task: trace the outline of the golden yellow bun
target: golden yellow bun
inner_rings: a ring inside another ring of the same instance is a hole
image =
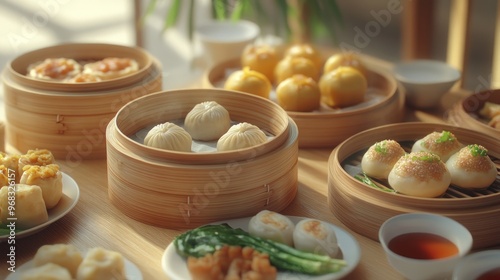
[[[291,46],[285,51],[284,56],[295,57],[301,57],[306,58],[312,61],[316,67],[318,69],[322,69],[324,62],[324,60],[320,52],[313,46],[309,44],[295,44]]]
[[[299,74],[313,78],[316,82],[318,79],[320,74],[319,69],[310,59],[302,57],[286,57],[279,61],[274,70],[274,75],[276,84],[279,84],[286,79],[291,77],[294,75]]]
[[[241,57],[241,61],[242,67],[248,67],[252,70],[259,72],[266,76],[271,82],[274,80],[274,69],[279,61],[280,59],[277,51],[275,47],[270,45],[257,45],[253,44],[247,46],[244,50]]]
[[[265,98],[269,98],[272,86],[268,78],[261,73],[250,69],[249,67],[245,67],[241,70],[239,70],[230,74],[224,85],[224,89],[244,92],[260,96]]]
[[[339,107],[341,108],[355,105],[364,101],[367,88],[367,81],[365,77],[361,72],[350,66],[343,66],[324,74],[320,77],[319,85],[321,96],[321,101],[331,107]]]
[[[396,163],[388,176],[389,185],[395,190],[400,193],[412,196],[430,198],[439,196],[446,192],[451,182],[451,175],[445,165],[437,155],[429,152],[412,152],[401,157]]]
[[[367,70],[364,64],[357,54],[350,52],[343,53],[339,53],[331,55],[326,61],[323,68],[323,74],[334,70],[342,66],[350,66],[358,70],[366,77],[367,75]]]
[[[315,110],[319,108],[321,95],[317,83],[311,78],[300,74],[296,74],[280,83],[276,89],[277,102],[281,107],[287,111],[295,111],[306,112]]]

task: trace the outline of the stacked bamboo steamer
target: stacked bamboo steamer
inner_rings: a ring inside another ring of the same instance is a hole
[[[408,152],[415,141],[434,131],[446,130],[452,132],[462,144],[481,144],[489,150],[488,154],[496,164],[498,169],[500,165],[500,146],[498,140],[487,135],[471,130],[448,125],[427,123],[405,123],[399,124],[386,125],[361,132],[349,138],[336,147],[331,154],[328,163],[328,202],[331,210],[339,220],[351,229],[374,240],[378,240],[378,231],[382,223],[390,217],[400,214],[412,212],[429,212],[444,215],[456,220],[468,228],[473,236],[475,248],[481,248],[500,244],[500,218],[500,174],[491,186],[483,190],[467,190],[451,186],[443,196],[438,198],[421,198],[386,192],[371,187],[357,180],[352,176],[361,171],[360,164],[362,156],[367,149],[376,142],[386,139],[392,139],[398,141]]]
[[[295,198],[298,185],[298,146],[297,142],[298,132],[296,125],[278,105],[266,99],[253,95],[231,91],[212,89],[188,89],[160,92],[139,98],[125,105],[107,127],[108,194],[111,202],[125,214],[141,222],[169,228],[190,228],[211,222],[254,215],[262,209],[281,211]],[[265,143],[249,148],[234,151],[218,152],[178,152],[154,148],[143,145],[134,135],[148,127],[161,123],[183,120],[189,111],[197,104],[206,101],[215,101],[228,110],[232,121],[237,122],[247,122],[257,126],[273,136]]]
[[[496,139],[500,139],[500,130],[488,125],[486,120],[480,116],[479,112],[483,107],[486,102],[490,102],[500,104],[500,88],[495,90],[488,90],[475,93],[464,98],[453,106],[448,115],[448,121],[455,125],[478,131],[496,138]]]
[[[6,139],[8,143],[21,152],[36,148],[45,148],[51,150],[55,157],[61,160],[67,160],[70,164],[78,162],[84,159],[97,158],[104,158],[106,154],[105,130],[108,123],[123,105],[136,98],[162,89],[161,67],[155,59],[141,48],[106,44],[92,44],[79,43],[75,44],[63,44],[45,48],[26,53],[12,60],[3,71],[2,78],[4,89],[6,123]],[[135,59],[139,65],[139,71],[123,77],[98,82],[76,83],[67,83],[30,78],[26,74],[29,65],[43,60],[47,58],[71,58],[77,60],[99,60],[108,57],[119,57]]]
[[[299,144],[300,148],[317,148],[334,147],[349,137],[366,129],[386,124],[399,122],[403,119],[404,109],[404,94],[398,90],[398,85],[392,74],[387,71],[382,70],[366,62],[368,87],[367,94],[371,96],[376,96],[377,98],[349,108],[335,109],[329,108],[324,104],[319,110],[312,112],[299,112],[287,111],[288,115],[292,118],[297,125],[299,130]],[[209,69],[205,75],[204,80],[204,85],[213,88],[222,88],[225,81],[232,72],[241,68],[241,63],[239,59],[232,59],[218,64]]]

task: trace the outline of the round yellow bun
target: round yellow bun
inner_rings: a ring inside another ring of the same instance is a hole
[[[320,77],[319,85],[322,102],[331,107],[341,108],[355,105],[364,101],[367,88],[367,81],[365,77],[361,72],[350,66],[343,66],[324,74]]]

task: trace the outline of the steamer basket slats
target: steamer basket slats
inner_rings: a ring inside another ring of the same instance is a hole
[[[282,210],[293,200],[297,192],[298,132],[296,125],[279,106],[268,100],[253,95],[229,91],[212,89],[192,89],[160,92],[136,99],[123,107],[109,124],[106,132],[108,171],[108,190],[110,201],[125,214],[141,222],[169,228],[188,228],[198,226],[208,222],[252,215],[263,209]],[[140,130],[162,122],[183,119],[195,105],[205,101],[216,101],[228,110],[233,121],[245,121],[253,124],[275,136],[263,144],[238,151],[189,153],[170,151],[148,147],[129,137]]]
[[[82,159],[104,158],[106,155],[104,138],[107,124],[122,106],[134,99],[162,89],[161,67],[157,61],[146,52],[139,48],[105,44],[64,44],[37,50],[23,54],[9,63],[2,73],[2,80],[4,88],[4,93],[6,120],[6,139],[15,148],[21,152],[36,148],[45,148],[50,150],[57,159]],[[78,60],[97,60],[109,57],[123,57],[138,60],[139,70],[127,76],[98,82],[80,83],[66,83],[48,80],[34,79],[25,75],[29,65],[47,58],[60,58],[58,57],[72,58]]]
[[[377,240],[379,227],[384,221],[393,216],[404,213],[413,212],[431,212],[451,217],[460,222],[470,230],[474,238],[474,248],[481,248],[500,244],[500,218],[500,173],[495,182],[488,188],[484,190],[466,190],[450,186],[446,194],[438,198],[421,198],[385,192],[368,186],[356,180],[346,166],[355,166],[359,168],[361,157],[368,147],[379,141],[386,139],[392,139],[398,141],[408,152],[413,142],[434,131],[448,130],[455,134],[459,141],[464,144],[480,144],[487,148],[490,157],[497,162],[500,154],[500,144],[499,140],[472,130],[447,125],[423,123],[405,123],[401,124],[386,125],[368,130],[350,137],[333,150],[328,161],[328,202],[331,210],[346,226],[359,233],[373,239]]]

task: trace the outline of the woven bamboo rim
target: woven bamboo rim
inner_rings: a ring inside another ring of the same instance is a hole
[[[381,126],[357,134],[349,138],[336,147],[330,156],[328,163],[328,202],[331,210],[346,226],[359,233],[377,241],[379,227],[386,219],[399,214],[413,212],[430,212],[447,216],[459,221],[470,230],[474,238],[474,247],[480,248],[499,244],[500,222],[498,218],[500,214],[500,178],[488,190],[472,191],[467,191],[452,187],[441,198],[420,198],[385,192],[372,188],[354,179],[344,168],[344,164],[358,165],[363,152],[373,143],[386,139],[393,139],[400,142],[407,142],[411,143],[433,131],[447,130],[453,132],[463,144],[477,143],[484,146],[489,150],[489,154],[500,169],[500,146],[498,140],[475,131],[448,125],[423,123],[406,123]],[[408,143],[407,148],[411,148]]]
[[[67,92],[95,91],[123,87],[140,82],[147,74],[153,63],[153,59],[147,52],[140,48],[109,44],[93,43],[71,43],[52,46],[31,51],[17,57],[7,65],[7,70],[11,74],[13,82],[37,89]],[[78,60],[99,60],[108,57],[119,57],[135,59],[139,65],[139,70],[131,75],[103,81],[83,83],[63,83],[55,81],[35,79],[26,76],[26,71],[29,65],[48,58],[60,58],[58,57],[71,58]]]
[[[362,107],[358,109],[335,111],[336,110],[317,112],[299,112],[287,111],[287,113],[296,123],[299,129],[299,146],[302,148],[309,148],[334,147],[350,136],[363,130],[389,123],[395,123],[402,120],[404,111],[404,94],[398,90],[398,86],[396,81],[390,73],[375,68],[375,66],[367,65],[368,69],[367,76],[370,91],[377,90],[385,95],[379,102]],[[203,79],[203,86],[215,89],[220,82],[226,79],[228,69],[236,69],[241,68],[241,62],[237,59],[233,59],[217,64],[206,72]]]
[[[259,156],[241,161],[230,161],[214,164],[180,164],[149,157],[132,152],[118,141],[116,122],[110,122],[107,130],[108,190],[110,201],[125,214],[141,222],[169,228],[191,228],[210,222],[253,215],[262,209],[283,210],[295,197],[298,185],[297,177],[298,147],[297,141],[298,131],[293,121],[289,119],[286,141],[278,148]]]
[[[476,93],[464,98],[453,106],[448,115],[448,121],[453,124],[463,127],[478,131],[496,138],[500,140],[500,130],[489,126],[486,121],[481,119],[478,112],[484,105],[487,101],[500,104],[500,88],[495,90],[489,90]]]
[[[114,121],[117,129],[114,137],[132,153],[176,163],[193,164],[224,163],[230,161],[238,161],[256,157],[269,152],[281,146],[288,138],[289,119],[284,110],[276,104],[266,99],[249,94],[217,89],[187,89],[171,91],[160,92],[139,98],[128,104],[119,110]],[[173,151],[149,147],[130,138],[136,132],[145,127],[169,121],[183,119],[195,105],[205,101],[214,101],[220,104],[228,110],[233,121],[240,122],[248,122],[274,135],[272,139],[262,144],[252,147],[235,151],[198,153]]]

